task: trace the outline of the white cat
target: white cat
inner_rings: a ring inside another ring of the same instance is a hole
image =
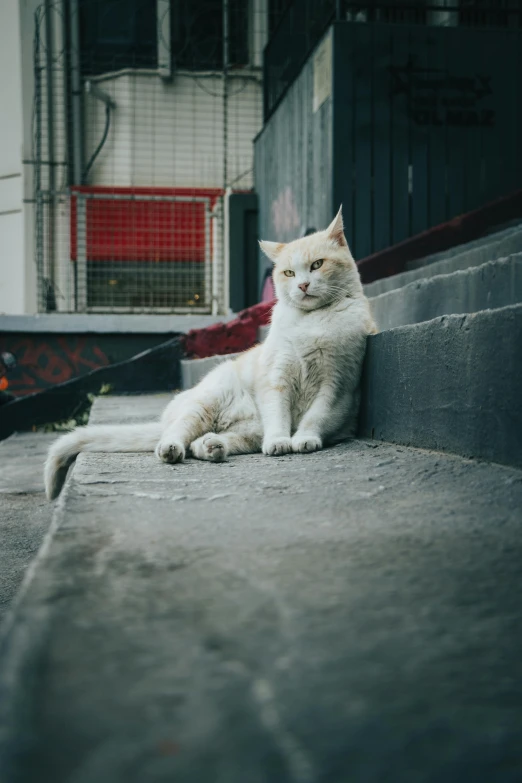
[[[61,437],[51,446],[45,466],[45,483],[48,499],[55,498],[61,490],[69,466],[80,452],[134,452],[155,450],[161,460],[171,463],[181,462],[188,452],[194,458],[220,462],[229,455],[257,452],[275,456],[295,452],[312,452],[354,434],[359,406],[359,383],[367,336],[376,331],[368,302],[364,295],[357,268],[344,236],[342,214],[341,209],[328,229],[288,243],[260,242],[261,249],[274,263],[274,281],[277,297],[269,333],[265,342],[216,367],[194,388],[180,393],[168,404],[159,422],[136,425],[98,425],[79,428]]]

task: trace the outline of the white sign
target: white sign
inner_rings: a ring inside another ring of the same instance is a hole
[[[315,113],[331,94],[332,86],[332,48],[331,35],[329,32],[319,46],[313,58],[313,112]]]

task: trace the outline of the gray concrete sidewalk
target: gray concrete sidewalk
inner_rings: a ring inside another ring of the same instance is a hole
[[[53,510],[45,499],[42,470],[45,452],[56,436],[39,433],[21,433],[0,442],[0,623],[24,577],[27,568],[40,547],[44,536],[50,524]]]
[[[522,471],[404,447],[358,440],[315,454],[270,459],[256,454],[217,465],[191,461],[175,467],[159,463],[153,455],[82,455],[56,508],[53,537],[39,561],[2,646],[0,682],[0,780],[28,783],[189,783],[377,782],[408,783],[517,783],[522,777],[522,633],[521,629]],[[131,420],[156,414],[165,400],[146,398],[102,398],[96,402],[91,421]]]

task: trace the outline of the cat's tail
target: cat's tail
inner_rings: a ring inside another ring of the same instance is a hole
[[[60,437],[50,447],[44,468],[44,479],[46,495],[49,500],[56,498],[59,494],[65,481],[69,467],[80,452],[143,452],[154,451],[162,433],[162,426],[160,422],[150,422],[145,424],[121,425],[96,425],[78,428]]]

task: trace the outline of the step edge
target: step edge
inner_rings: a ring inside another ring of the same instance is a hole
[[[441,324],[445,321],[455,320],[454,321],[465,319],[474,319],[484,314],[489,314],[496,313],[503,314],[511,311],[522,314],[522,302],[497,308],[487,308],[471,313],[455,313],[445,314],[420,322],[409,324],[404,324],[381,331],[373,335],[369,335],[368,339],[372,339],[380,335],[392,332],[397,332],[403,330],[425,329],[429,324]]]
[[[398,292],[406,290],[412,290],[422,285],[428,285],[451,278],[454,279],[459,276],[474,275],[495,267],[522,266],[522,251],[501,258],[488,261],[476,266],[471,266],[464,269],[458,269],[451,272],[443,272],[431,276],[421,277],[410,281],[399,287],[371,296],[367,297],[370,303],[392,295],[398,295]]]
[[[387,281],[391,283],[395,280],[397,284],[388,290],[395,290],[404,286],[423,277],[420,273],[424,270],[435,270],[435,275],[431,274],[426,276],[432,277],[438,274],[436,270],[446,264],[457,263],[463,259],[462,258],[474,253],[476,249],[462,251],[451,256],[441,258],[428,264],[423,264],[413,268],[405,270],[396,274],[373,281],[364,285],[365,292],[369,290],[367,296],[371,296],[371,286],[377,287]],[[522,246],[521,249],[489,260],[493,261],[499,260],[522,252]],[[502,243],[503,240],[499,242],[494,242],[484,247],[491,248],[494,252],[494,248]],[[465,269],[481,265],[470,263],[468,267],[462,267]],[[520,232],[522,239],[522,229]]]

